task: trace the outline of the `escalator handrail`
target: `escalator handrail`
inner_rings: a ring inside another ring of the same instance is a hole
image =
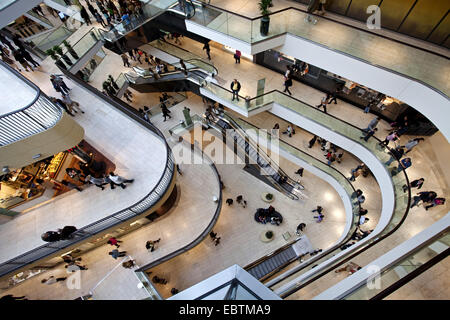
[[[247,144],[254,149],[256,149],[258,156],[263,158],[272,168],[275,171],[281,176],[288,176],[282,169],[279,165],[276,171],[272,166],[272,160],[264,151],[260,149],[258,145],[254,143],[252,138],[248,137],[244,130],[227,115],[226,116],[225,112],[223,117],[218,116],[219,119],[228,123],[241,137],[245,137],[244,139]],[[275,183],[278,186],[284,191],[287,196],[294,200],[298,200],[300,198],[291,192],[291,191],[286,189],[280,182],[275,180],[272,176],[265,168],[260,166],[264,171],[268,173],[267,177],[270,177]],[[245,149],[243,150],[248,153]]]

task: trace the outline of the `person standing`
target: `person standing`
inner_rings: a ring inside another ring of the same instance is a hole
[[[183,73],[187,76],[188,72],[187,74],[187,68],[183,60],[181,58],[179,62],[182,69],[183,69]]]
[[[59,92],[68,94],[71,89],[67,86],[62,77],[53,75],[50,76],[51,79],[50,79],[56,90],[55,84],[56,84],[57,87],[59,87],[60,91],[57,90]]]
[[[20,51],[16,50],[14,50],[13,53],[14,59],[19,62],[26,71],[34,71],[33,69],[28,63]],[[27,69],[29,68],[30,70]]]
[[[210,59],[211,61],[210,50],[209,42],[205,42],[204,47],[203,45],[203,50],[206,50],[206,53],[209,61]]]
[[[230,87],[232,91],[232,101],[236,100],[235,99],[235,97],[238,102],[239,100],[239,95],[238,95],[241,88],[241,84],[236,80],[238,79],[234,79]]]
[[[93,24],[92,23],[90,19],[89,15],[85,8],[80,4],[79,5],[80,9],[80,13],[81,17],[82,17],[87,25]]]
[[[127,57],[124,52],[121,56],[121,57],[123,61],[124,67],[131,67],[131,65],[130,65],[128,57]]]
[[[241,52],[238,50],[236,50],[234,55],[235,63],[235,64],[239,63],[240,65]]]
[[[4,51],[0,52],[1,57],[4,62],[8,64],[13,68],[20,72],[22,71],[15,62],[14,60],[9,57]]]
[[[24,49],[19,52],[23,55],[22,56],[29,62],[32,63],[35,68],[40,66],[40,64],[33,59],[29,52]]]
[[[94,8],[94,12],[93,14],[97,22],[101,24],[102,27],[106,28],[107,26],[99,12],[95,9]]]
[[[303,176],[303,173],[304,169],[305,168],[301,167],[294,173],[297,174],[301,177]]]
[[[115,189],[115,185],[121,186],[124,190],[126,187],[125,183],[133,183],[134,179],[126,179],[120,176],[114,174],[114,172],[112,172],[108,175],[107,179],[109,179],[111,187],[111,189]]]
[[[115,259],[119,258],[117,257],[122,257],[126,256],[126,251],[123,251],[119,252],[118,249],[115,249],[108,253],[110,255]]]
[[[312,148],[315,143],[317,139],[317,137],[315,134],[312,139],[309,141],[309,146],[307,147]]]

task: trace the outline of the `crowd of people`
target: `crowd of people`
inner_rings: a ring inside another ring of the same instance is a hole
[[[14,35],[12,38],[13,45],[4,35],[0,35],[0,56],[2,60],[16,70],[20,72],[23,70],[18,66],[18,64],[27,72],[32,72],[40,66],[39,62],[35,61],[31,54],[27,51],[23,43],[18,35]]]

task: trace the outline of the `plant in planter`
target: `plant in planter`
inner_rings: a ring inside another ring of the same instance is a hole
[[[67,55],[63,54],[63,49],[58,46],[54,46],[53,49],[56,53],[58,53],[61,57],[67,64],[67,65],[72,66],[73,64],[71,60]]]
[[[55,64],[61,68],[67,70],[67,68],[65,64],[61,61],[59,60],[60,58],[54,49],[48,49],[46,52],[46,54],[50,56],[54,61],[55,59]]]
[[[64,40],[63,42],[64,46],[68,49],[68,51],[72,56],[74,59],[78,60],[79,58],[78,54],[75,51],[71,45],[68,41]]]
[[[272,0],[260,0],[259,4],[259,8],[262,16],[261,21],[260,27],[260,31],[261,35],[266,36],[268,35],[269,29],[269,25],[270,21],[269,14],[271,13],[269,10]]]
[[[271,201],[273,198],[273,194],[269,193],[268,193],[265,195],[266,199],[266,200]]]
[[[269,231],[266,232],[265,235],[267,239],[272,239],[273,235],[273,232],[269,230]]]

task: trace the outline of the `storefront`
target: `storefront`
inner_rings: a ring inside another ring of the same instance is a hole
[[[107,173],[115,169],[115,165],[96,150],[85,141],[83,140],[79,145],[48,158],[40,160],[25,167],[12,170],[0,176],[0,214],[8,216],[13,216],[22,212],[26,212],[38,206],[53,200],[56,197],[71,190],[76,186],[83,186],[83,181],[77,177],[71,178],[66,169],[71,168],[79,171],[84,175],[91,174],[95,176]]]
[[[295,58],[274,50],[268,50],[254,55],[254,62],[282,74],[286,72],[288,66],[295,66],[291,72],[293,79],[315,88],[326,93],[330,93],[334,92],[338,89],[336,97],[362,109],[366,109],[370,104],[370,112],[379,116],[389,122],[397,121],[407,115],[410,120],[410,129],[407,134],[430,135],[437,131],[437,128],[428,120],[408,105],[399,100],[388,96],[335,74],[299,60]]]

